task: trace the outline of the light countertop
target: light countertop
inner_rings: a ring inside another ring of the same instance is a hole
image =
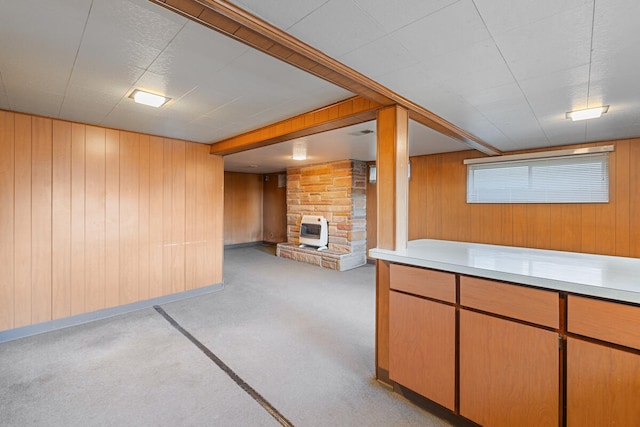
[[[504,246],[426,239],[409,241],[407,249],[394,251],[381,249],[370,249],[370,257],[388,261],[441,270],[550,289],[640,304],[640,259]]]

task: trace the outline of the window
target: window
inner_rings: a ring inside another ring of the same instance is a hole
[[[609,186],[608,151],[612,151],[612,146],[578,150],[561,150],[564,152],[581,153],[551,157],[532,158],[543,154],[504,156],[497,162],[491,158],[466,160],[468,166],[467,175],[467,203],[605,203],[609,201]],[[545,156],[554,155],[552,151]]]

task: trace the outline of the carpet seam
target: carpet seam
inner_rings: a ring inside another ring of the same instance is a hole
[[[266,410],[266,411],[284,427],[294,427],[294,425],[285,417],[270,403],[259,393],[237,374],[207,347],[184,328],[174,319],[159,306],[155,305],[153,308],[172,326],[207,356],[211,360],[244,391]]]

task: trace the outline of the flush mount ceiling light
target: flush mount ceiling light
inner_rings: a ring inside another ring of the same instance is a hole
[[[592,108],[586,109],[567,112],[566,115],[566,119],[571,119],[572,121],[576,121],[589,119],[598,118],[603,114],[607,112],[609,108],[609,104],[605,106],[603,106]]]
[[[306,142],[304,141],[296,141],[293,145],[293,153],[292,158],[295,160],[306,160],[307,156],[307,151]]]
[[[137,89],[136,89],[128,96],[131,98],[137,103],[154,107],[159,108],[171,99],[169,98],[154,94]]]

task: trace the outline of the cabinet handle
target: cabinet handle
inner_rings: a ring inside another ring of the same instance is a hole
[[[559,334],[558,335],[558,346],[559,350],[563,350],[564,348],[564,343],[563,336]]]

